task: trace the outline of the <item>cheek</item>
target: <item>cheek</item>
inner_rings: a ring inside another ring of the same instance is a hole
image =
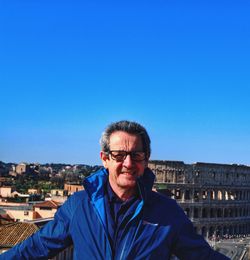
[[[113,175],[118,175],[119,173],[120,170],[121,172],[122,164],[116,164],[118,163],[114,164],[110,164],[109,171],[112,172]]]
[[[137,167],[139,168],[136,169],[138,169],[138,173],[140,176],[143,175],[145,168],[144,164],[141,165]]]

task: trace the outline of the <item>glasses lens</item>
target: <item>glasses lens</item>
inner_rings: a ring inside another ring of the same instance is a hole
[[[121,162],[125,160],[128,154],[129,155],[131,156],[131,160],[136,161],[143,161],[145,158],[145,153],[143,152],[134,152],[118,151],[110,151],[110,154],[112,159],[118,161],[116,162]]]
[[[125,151],[110,151],[111,157],[113,159],[117,161],[118,162],[124,161],[126,157],[126,155],[127,155]]]
[[[143,152],[131,152],[131,159],[135,161],[141,161],[145,159],[145,153]]]

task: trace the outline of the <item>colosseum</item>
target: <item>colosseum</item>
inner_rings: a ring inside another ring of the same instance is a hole
[[[179,204],[193,223],[197,232],[209,240],[212,237],[224,237],[244,235],[248,235],[250,231],[250,167],[245,165],[229,164],[202,163],[186,164],[181,161],[150,161],[149,166],[152,169],[156,176],[155,188],[159,191],[177,200]]]

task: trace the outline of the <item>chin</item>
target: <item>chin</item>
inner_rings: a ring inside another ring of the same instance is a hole
[[[136,181],[135,180],[133,181],[126,181],[120,182],[120,185],[118,186],[125,188],[129,188],[127,189],[132,188],[134,188],[136,185]]]

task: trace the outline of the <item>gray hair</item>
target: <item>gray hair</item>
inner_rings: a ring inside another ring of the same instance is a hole
[[[111,134],[118,131],[122,131],[131,134],[137,135],[141,137],[144,152],[146,153],[146,157],[149,158],[151,152],[150,141],[151,143],[150,138],[145,128],[141,125],[135,122],[124,120],[122,121],[114,122],[107,126],[107,127],[104,132],[103,132],[100,140],[101,150],[105,152],[109,152],[110,148],[110,138]]]

